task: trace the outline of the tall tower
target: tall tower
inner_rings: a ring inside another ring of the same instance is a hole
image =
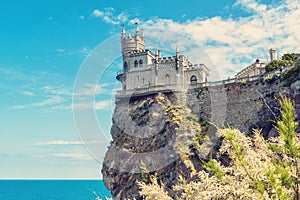
[[[130,52],[135,51],[145,50],[145,43],[143,30],[141,35],[140,36],[138,23],[136,23],[135,35],[132,37],[129,30],[127,36],[126,35],[124,25],[122,28],[121,38],[122,46],[122,53],[123,59],[126,57],[128,57]]]
[[[277,60],[276,51],[276,49],[272,48],[269,50],[270,56],[270,61]]]

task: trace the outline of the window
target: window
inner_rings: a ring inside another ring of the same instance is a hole
[[[190,81],[191,86],[192,85],[196,85],[197,83],[197,77],[193,75],[192,77],[191,75]]]
[[[124,62],[124,72],[128,72],[128,66],[127,62]]]
[[[165,77],[165,85],[170,85],[170,76],[167,74]]]
[[[136,67],[138,67],[138,62],[139,61],[135,60],[134,65]]]
[[[143,65],[143,60],[139,60],[139,66],[142,67]]]

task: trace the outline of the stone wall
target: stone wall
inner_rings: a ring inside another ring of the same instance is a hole
[[[294,91],[289,88],[291,87],[282,87],[282,84],[279,78],[275,77],[269,80],[259,80],[243,83],[233,83],[221,86],[198,88],[190,89],[187,94],[186,104],[191,109],[193,113],[197,115],[201,121],[207,122],[211,122],[216,125],[221,126],[228,126],[236,128],[248,134],[251,133],[253,128],[261,128],[265,136],[269,136],[275,133],[273,127],[275,118],[279,116],[279,110],[278,112],[279,105],[276,98],[280,98],[280,93],[286,95],[294,100],[298,109],[300,101],[297,98],[295,99]]]

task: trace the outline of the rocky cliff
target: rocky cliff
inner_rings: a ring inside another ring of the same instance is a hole
[[[294,100],[298,122],[300,122],[300,65],[298,64],[279,75],[264,76],[259,80],[242,83],[234,83],[211,87],[193,88],[184,94],[186,105],[180,105],[178,95],[172,93],[151,95],[117,100],[113,118],[113,125],[111,129],[112,141],[104,160],[102,171],[105,184],[112,193],[115,199],[143,199],[139,195],[138,181],[149,182],[149,175],[156,175],[159,181],[163,183],[170,195],[177,196],[170,188],[179,181],[179,175],[188,180],[195,180],[194,173],[201,168],[201,162],[199,158],[204,158],[213,151],[217,141],[214,126],[207,122],[220,126],[224,125],[238,128],[250,135],[253,128],[261,128],[266,138],[277,134],[273,126],[273,122],[278,115],[278,99],[282,93]]]

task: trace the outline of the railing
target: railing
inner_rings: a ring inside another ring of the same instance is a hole
[[[124,95],[141,94],[152,93],[160,91],[182,91],[183,85],[176,84],[172,84],[170,85],[160,85],[152,86],[141,88],[132,89],[128,90],[118,90],[117,92],[117,96],[120,95]]]

